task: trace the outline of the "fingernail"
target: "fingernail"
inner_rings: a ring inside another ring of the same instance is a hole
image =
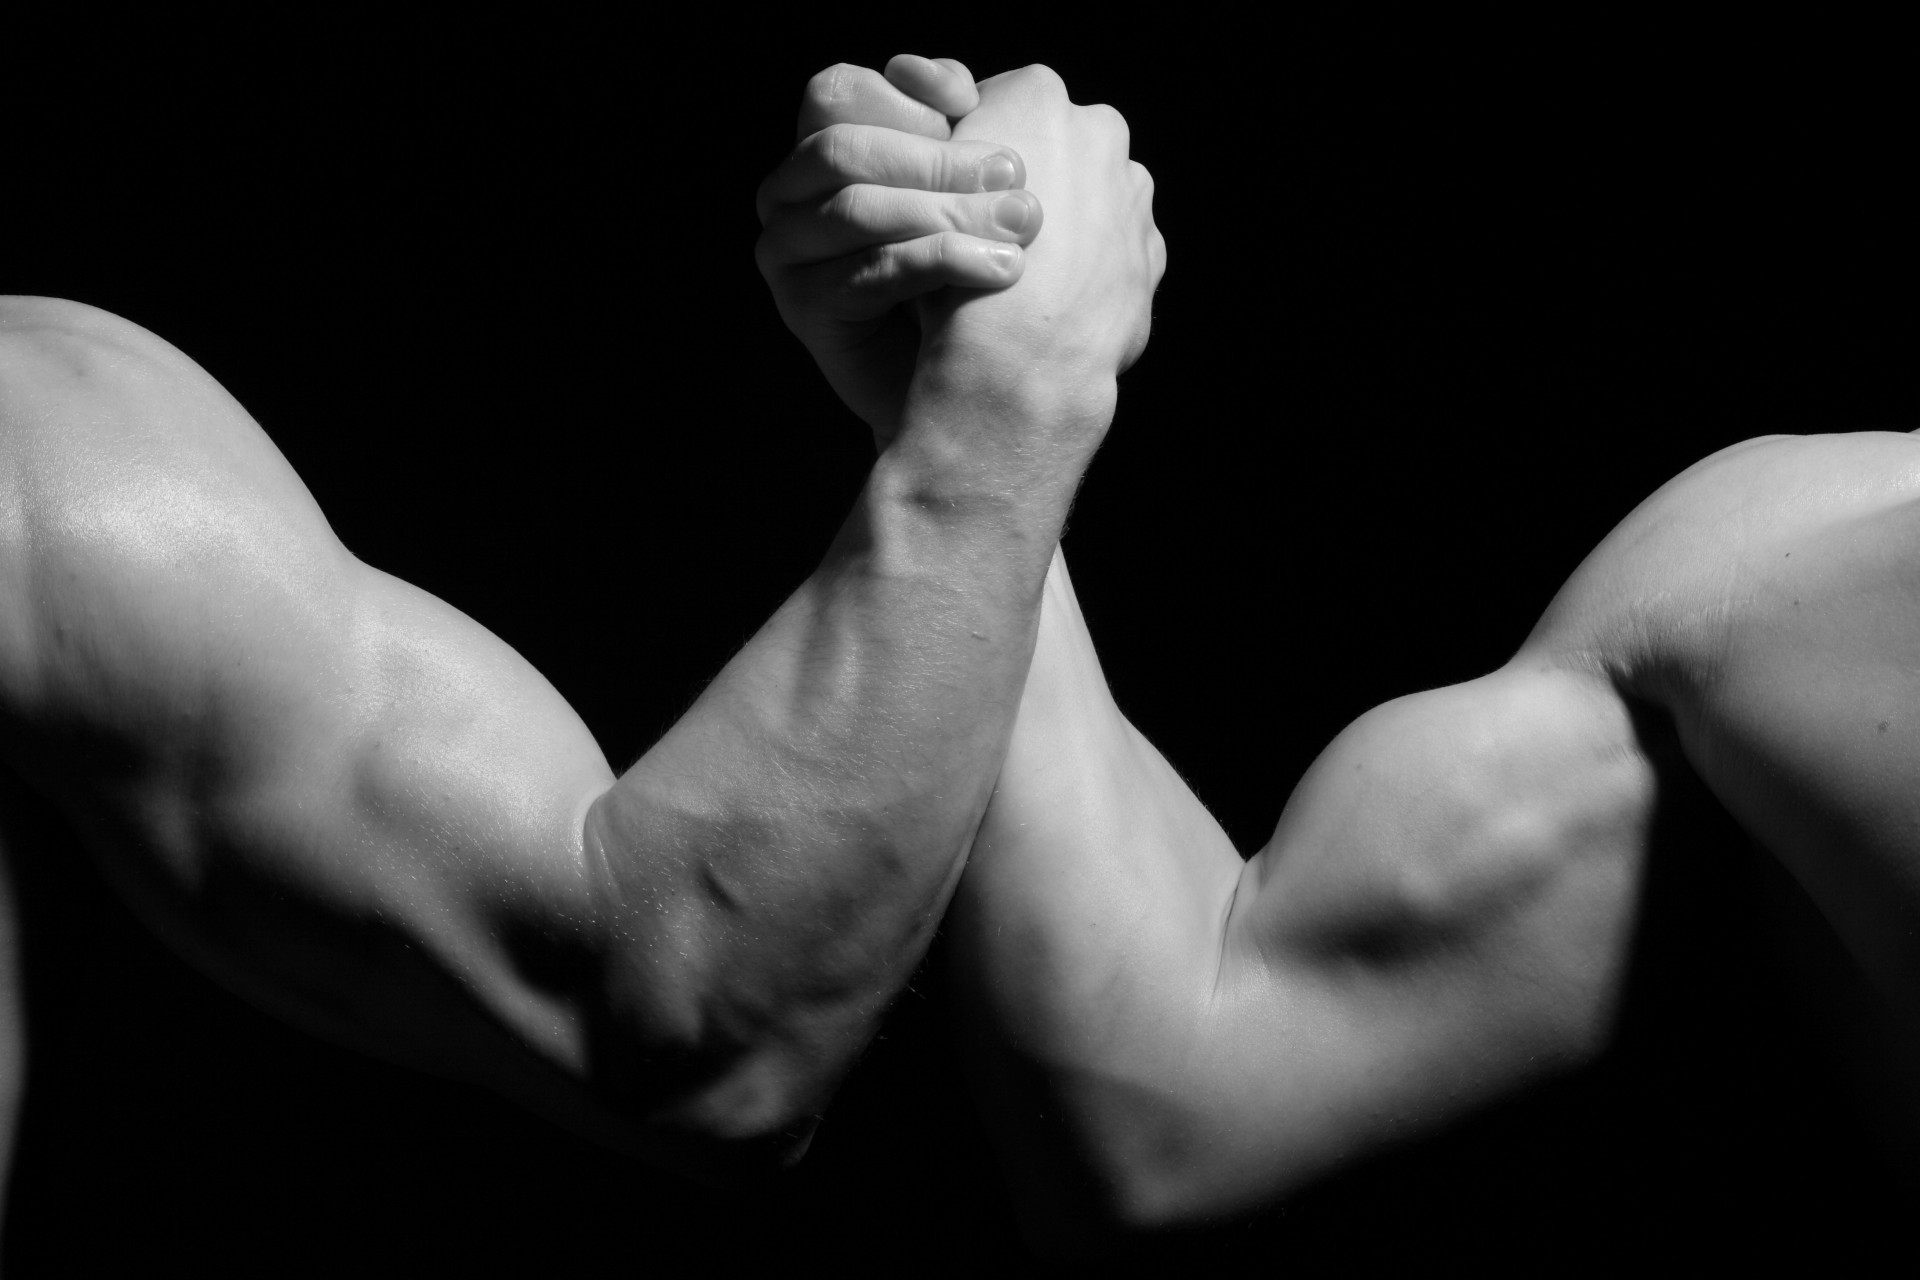
[[[1020,250],[1017,246],[1009,244],[994,244],[987,249],[988,256],[995,266],[1004,271],[1011,271],[1018,262]]]
[[[1027,224],[1030,216],[1028,206],[1022,198],[1012,195],[1006,195],[992,203],[991,213],[993,220],[1001,230],[1013,234],[1021,232]]]
[[[1000,191],[1012,189],[1017,175],[1014,164],[1010,158],[1002,154],[996,154],[983,161],[978,172],[978,180],[982,191]]]

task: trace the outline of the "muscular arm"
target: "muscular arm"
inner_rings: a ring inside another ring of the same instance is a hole
[[[566,1122],[669,1161],[699,1165],[770,1144],[789,1151],[919,956],[951,888],[1000,761],[1033,635],[1042,575],[1073,483],[1105,424],[1103,400],[1047,400],[1048,421],[1083,427],[1011,443],[1044,392],[1035,381],[982,397],[962,377],[914,387],[903,426],[819,567],[657,747],[617,780],[574,712],[512,649],[445,604],[352,558],[260,428],[189,359],[139,328],[76,304],[11,299],[0,316],[0,712],[7,764],[55,801],[136,904],[177,945],[250,997],[325,1034],[440,1070],[477,1078]],[[645,583],[609,577],[607,599],[581,602],[580,623],[644,633]]]
[[[1750,831],[1797,873],[1864,961],[1913,1040],[1911,922],[1917,912],[1913,755],[1898,727],[1912,714],[1920,448],[1909,436],[1872,435],[1754,440],[1700,464],[1644,503],[1578,570],[1515,657],[1487,678],[1386,703],[1347,728],[1294,787],[1270,844],[1244,864],[1180,779],[1113,707],[1060,560],[1056,560],[1010,756],[953,911],[955,977],[967,999],[981,1095],[1042,1237],[1102,1224],[1154,1226],[1204,1221],[1273,1202],[1338,1164],[1438,1124],[1595,1053],[1611,1028],[1660,778],[1637,731],[1633,703],[1671,712],[1688,761]]]
[[[1110,1224],[1151,1228],[1204,1221],[1267,1204],[1352,1157],[1423,1130],[1593,1051],[1603,1035],[1618,986],[1652,780],[1624,709],[1605,684],[1527,652],[1484,680],[1387,703],[1343,732],[1295,787],[1271,843],[1246,863],[1171,768],[1112,704],[1061,561],[1056,561],[1011,752],[952,914],[954,976],[965,996],[981,1092],[1038,1237],[1060,1243]]]

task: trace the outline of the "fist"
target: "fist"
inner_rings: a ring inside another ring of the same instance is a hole
[[[1020,278],[1023,248],[1039,233],[1042,217],[1038,201],[1022,189],[1025,168],[1018,151],[986,140],[951,141],[948,118],[970,111],[977,100],[973,79],[960,63],[901,55],[882,74],[842,64],[814,76],[802,101],[799,147],[761,185],[757,208],[764,228],[755,254],[784,320],[807,347],[840,397],[871,426],[883,447],[896,429],[922,337],[907,301],[942,288],[995,289]]]
[[[946,292],[920,302],[924,339],[919,374],[946,382],[990,379],[1016,392],[1022,383],[1043,394],[1095,392],[1110,398],[1114,377],[1139,357],[1149,337],[1151,296],[1165,268],[1165,243],[1152,218],[1153,184],[1146,168],[1128,158],[1129,133],[1123,117],[1109,106],[1075,106],[1059,76],[1044,66],[1032,66],[979,83],[979,106],[954,126],[954,140],[989,139],[1016,149],[1025,158],[1028,188],[1047,210],[1047,233],[1025,249],[1022,275],[1016,286],[987,294]]]

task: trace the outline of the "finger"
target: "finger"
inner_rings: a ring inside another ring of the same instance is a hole
[[[907,241],[881,245],[846,258],[794,269],[789,277],[794,295],[803,301],[803,310],[825,311],[847,320],[871,319],[902,302],[948,286],[971,288],[1001,288],[1016,282],[1024,268],[1024,254],[1020,246],[980,239],[952,231]]]
[[[810,80],[803,94],[796,137],[803,138],[828,126],[843,123],[884,127],[942,140],[951,136],[946,114],[902,92],[877,71],[842,63],[821,71]]]
[[[817,208],[793,207],[768,222],[758,251],[778,263],[816,262],[840,257],[871,246],[917,239],[949,230],[979,238],[1026,245],[1039,233],[1043,214],[1037,197],[1025,191],[955,195],[869,185],[842,188]]]
[[[984,141],[944,142],[883,127],[837,124],[809,135],[761,185],[755,203],[764,226],[779,206],[816,201],[843,187],[860,183],[958,193],[1006,190],[1025,186],[1026,174],[1022,158],[1012,149]]]
[[[908,96],[937,110],[950,119],[966,115],[978,106],[979,97],[972,75],[964,65],[953,59],[931,59],[909,54],[900,54],[890,60],[884,72],[884,78]]]

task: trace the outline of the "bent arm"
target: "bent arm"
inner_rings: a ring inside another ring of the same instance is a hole
[[[598,802],[587,820],[588,852],[607,867],[603,907],[639,945],[624,950],[611,1015],[625,1021],[621,1043],[653,1054],[653,1071],[725,1080],[693,1104],[729,1114],[810,1114],[867,1040],[882,1009],[921,957],[953,891],[1002,760],[1032,647],[1045,571],[1075,481],[1104,428],[1111,393],[1064,400],[1039,387],[999,385],[992,395],[923,381],[910,396],[903,431],[885,451],[824,563],[716,679],[684,719]],[[999,440],[1016,421],[1048,420],[1052,444]]]
[[[1920,1061],[1920,928],[1919,772],[1920,444],[1910,434],[1864,434],[1749,440],[1700,463],[1644,502],[1582,563],[1513,660],[1487,678],[1385,704],[1344,731],[1293,789],[1271,843],[1243,867],[1190,793],[1112,706],[1062,568],[1057,566],[1009,759],[955,907],[959,980],[975,1023],[983,1103],[1022,1168],[1048,1169],[1031,1187],[1038,1225],[1189,1223],[1270,1202],[1341,1163],[1597,1052],[1609,1031],[1660,782],[1626,699],[1669,712],[1686,759],[1732,813],[1804,883],[1878,989],[1887,1025],[1865,1035],[1872,1100],[1906,1121],[1910,1151],[1920,1148],[1913,1073]]]
[[[1347,1161],[1415,1134],[1596,1052],[1608,1027],[1624,964],[1653,778],[1622,703],[1606,684],[1528,650],[1491,677],[1384,705],[1342,733],[1294,788],[1270,845],[1245,863],[1184,783],[1112,703],[1061,562],[1056,560],[1015,739],[949,922],[978,1090],[1037,1238],[1069,1249],[1111,1229],[1193,1224],[1265,1206]]]
[[[490,1084],[568,1124],[672,1162],[701,1165],[739,1148],[793,1147],[925,948],[998,770],[1034,631],[1042,575],[1074,481],[1104,428],[1109,392],[1062,403],[1031,384],[982,404],[973,387],[917,385],[899,442],[879,463],[826,560],[662,741],[618,781],[572,709],[522,658],[467,617],[347,554],[288,465],[238,405],[183,355],[136,327],[77,304],[12,299],[1,314],[0,702],[7,762],[56,802],[144,914],[185,952],[267,1007],[350,1043]],[[1043,408],[1084,427],[1016,445],[1019,415]],[[649,602],[638,583],[600,609],[633,632]]]

